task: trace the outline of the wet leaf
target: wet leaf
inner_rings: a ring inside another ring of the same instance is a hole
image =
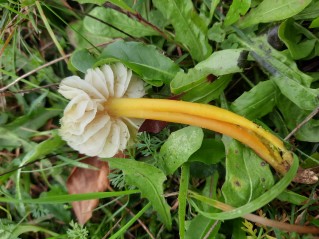
[[[198,150],[201,146],[203,139],[203,133],[202,129],[197,127],[189,126],[177,131],[173,132],[162,146],[160,151],[160,155],[162,160],[160,164],[166,175],[170,175],[174,173],[183,163],[187,162],[191,155]]]
[[[109,186],[108,173],[109,175],[109,167],[107,162],[100,161],[97,157],[92,157],[83,160],[80,162],[88,164],[97,168],[98,170],[87,169],[83,168],[74,168],[69,177],[66,184],[68,189],[69,194],[78,194],[94,192],[102,192],[106,190]],[[96,206],[98,205],[99,201],[98,199],[91,199],[93,200],[76,201],[72,203],[73,209],[76,216],[80,224],[84,224],[92,217],[92,213]]]

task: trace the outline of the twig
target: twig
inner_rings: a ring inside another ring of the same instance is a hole
[[[0,92],[4,92],[6,90],[10,87],[17,83],[21,80],[29,76],[42,69],[54,64],[71,56],[71,54],[68,54],[66,55],[51,61],[34,69],[19,77],[17,79],[10,83],[6,86],[1,88],[0,91]]]
[[[319,106],[313,110],[307,117],[292,130],[284,139],[286,141],[292,136],[304,125],[314,117],[319,111]]]

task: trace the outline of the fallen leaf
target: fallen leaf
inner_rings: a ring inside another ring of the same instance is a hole
[[[66,184],[68,189],[69,194],[75,194],[97,192],[102,192],[109,188],[109,182],[108,178],[109,172],[109,167],[107,162],[101,161],[96,157],[92,157],[83,160],[80,162],[88,164],[94,167],[99,168],[99,170],[95,170],[75,167],[72,171],[68,179]],[[84,225],[92,216],[92,212],[96,207],[100,201],[97,198],[92,200],[78,201],[72,203],[73,209],[76,216],[78,220],[79,224]]]

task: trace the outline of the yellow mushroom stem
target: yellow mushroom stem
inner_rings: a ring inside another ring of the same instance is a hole
[[[214,106],[195,103],[172,100],[158,99],[147,99],[117,98],[111,100],[106,103],[105,107],[108,114],[119,117],[123,117],[149,119],[165,121],[193,125],[212,130],[229,136],[239,141],[253,149],[256,153],[273,167],[279,173],[284,174],[288,171],[292,162],[293,158],[288,150],[284,146],[281,140],[257,125],[243,117],[231,112]],[[283,158],[281,154],[285,156]]]

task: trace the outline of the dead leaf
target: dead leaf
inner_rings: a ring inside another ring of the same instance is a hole
[[[81,162],[88,164],[100,169],[101,170],[95,170],[75,167],[72,171],[68,179],[66,184],[68,189],[69,194],[75,194],[97,192],[102,192],[109,188],[109,182],[108,178],[109,172],[109,167],[107,162],[101,161],[96,157],[92,157],[82,160]],[[89,200],[73,202],[72,204],[74,212],[78,220],[79,224],[84,225],[92,216],[92,212],[96,207],[100,201],[97,199],[92,199],[94,200]]]

